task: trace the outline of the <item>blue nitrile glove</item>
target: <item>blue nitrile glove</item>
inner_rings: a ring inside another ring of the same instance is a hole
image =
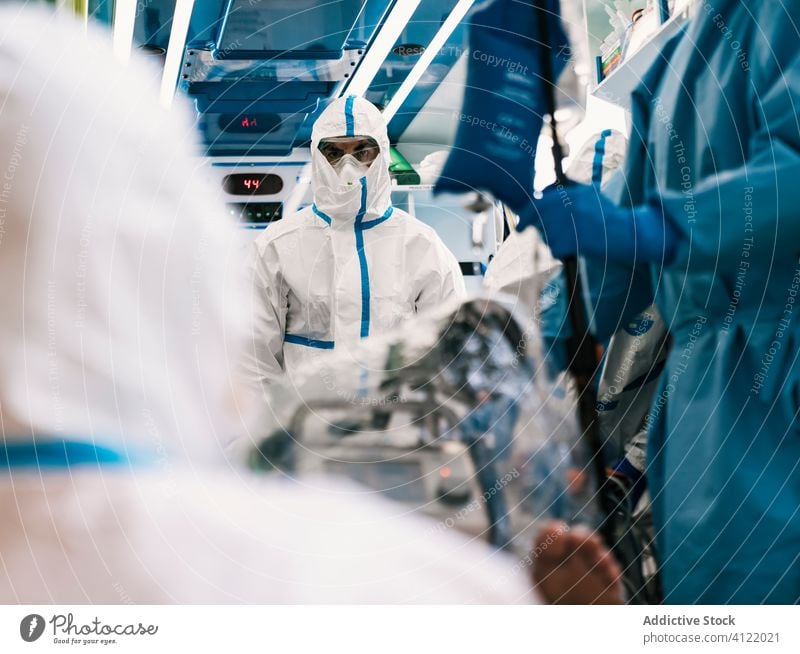
[[[597,187],[583,184],[571,184],[564,186],[552,186],[545,190],[542,198],[533,202],[520,216],[518,232],[532,225],[542,233],[554,256],[561,259],[574,256],[597,258],[623,264],[654,263],[668,263],[674,258],[680,237],[679,233],[658,208],[645,205],[633,208],[619,207],[605,197]]]

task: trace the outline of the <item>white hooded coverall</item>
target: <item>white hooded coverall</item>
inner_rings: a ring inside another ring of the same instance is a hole
[[[376,496],[373,491],[328,480],[302,481],[257,477],[226,462],[222,455],[229,438],[243,435],[259,402],[240,382],[237,364],[250,339],[241,287],[237,230],[197,161],[195,119],[179,96],[168,112],[158,104],[160,70],[134,53],[124,70],[114,60],[110,35],[91,20],[88,26],[67,14],[10,3],[0,5],[0,163],[0,279],[0,426],[0,604],[167,603],[506,603],[532,600],[527,574],[510,556],[419,516]]]
[[[248,370],[259,383],[271,382],[284,371],[293,372],[309,360],[315,360],[327,350],[340,349],[366,337],[397,326],[410,317],[465,294],[464,282],[456,259],[430,227],[391,205],[391,182],[389,174],[389,143],[386,124],[379,110],[367,100],[353,96],[337,99],[327,107],[313,126],[311,146],[313,204],[269,227],[257,239],[254,266],[254,338]],[[359,182],[347,186],[317,148],[322,139],[343,136],[369,136],[379,144],[380,153]]]

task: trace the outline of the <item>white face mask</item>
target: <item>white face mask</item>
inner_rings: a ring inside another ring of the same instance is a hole
[[[366,174],[370,166],[359,161],[353,156],[348,154],[343,156],[333,167],[342,182],[348,185],[353,185]]]

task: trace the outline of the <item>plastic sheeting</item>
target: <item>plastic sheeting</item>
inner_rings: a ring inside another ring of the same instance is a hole
[[[441,498],[421,492],[408,502],[411,509],[437,514],[446,525],[467,526],[466,513],[483,515],[482,536],[498,547],[517,547],[522,553],[530,547],[532,533],[539,520],[552,517],[585,522],[594,521],[593,486],[575,417],[575,402],[562,379],[553,380],[540,369],[541,359],[534,353],[539,334],[527,330],[509,308],[496,301],[480,298],[462,303],[457,309],[418,319],[393,334],[364,341],[348,358],[330,358],[325,365],[308,367],[289,384],[276,384],[270,389],[274,423],[270,434],[249,457],[257,468],[281,470],[290,475],[301,475],[309,458],[321,459],[323,471],[331,466],[359,480],[366,463],[378,466],[389,461],[435,458],[439,461],[430,474],[442,473],[442,465],[456,467],[467,457],[471,468],[465,483],[471,489],[462,501],[449,504],[450,514],[440,512]],[[424,464],[401,483],[425,485]],[[372,448],[369,462],[362,458],[367,440]],[[400,483],[397,477],[386,476],[386,487]]]

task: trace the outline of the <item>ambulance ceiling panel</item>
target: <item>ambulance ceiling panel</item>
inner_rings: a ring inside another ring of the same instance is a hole
[[[400,89],[403,101],[394,103],[390,125],[390,140],[397,142],[463,53],[464,32],[461,20],[446,22],[451,13],[462,17],[473,1],[459,0],[146,0],[88,0],[88,15],[115,28],[115,40],[131,38],[130,48],[146,52],[164,67],[164,96],[168,102],[174,88],[192,98],[197,109],[198,123],[210,155],[259,156],[282,156],[308,143],[312,123],[330,100],[355,89],[380,107],[386,106]],[[425,65],[417,67],[411,84],[401,86],[438,34],[435,52],[425,55]],[[457,110],[457,92],[451,108]],[[133,26],[120,24],[133,19]]]

